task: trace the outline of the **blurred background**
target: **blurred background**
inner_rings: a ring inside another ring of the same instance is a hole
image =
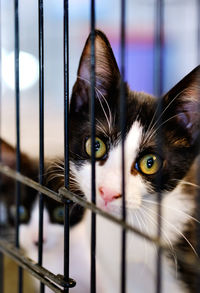
[[[45,45],[44,49],[45,57],[44,61],[45,81],[45,157],[63,155],[63,101],[64,97],[63,74],[63,0],[49,0],[44,2],[44,31]],[[39,151],[38,113],[39,115],[38,62],[38,0],[19,0],[20,28],[20,75],[21,145],[22,150],[37,158]],[[165,0],[164,27],[164,91],[167,91],[198,64],[198,13],[197,0]],[[133,90],[144,91],[153,94],[153,51],[155,23],[155,0],[127,0],[126,37],[126,79]],[[1,129],[1,136],[9,142],[15,145],[15,115],[14,66],[14,0],[1,0],[1,12],[0,16],[1,26]],[[70,92],[76,77],[76,73],[81,52],[90,30],[90,0],[70,0],[69,5],[69,26],[70,38],[69,42],[70,56],[69,72],[70,84]],[[104,32],[110,40],[116,58],[119,63],[120,45],[120,0],[96,0],[96,27]]]

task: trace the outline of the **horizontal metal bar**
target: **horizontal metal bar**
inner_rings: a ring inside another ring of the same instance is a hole
[[[95,205],[88,201],[67,190],[63,187],[59,189],[59,194],[43,186],[31,179],[15,171],[1,163],[0,164],[0,173],[2,173],[13,179],[17,180],[26,185],[33,188],[38,191],[61,203],[64,203],[72,201],[87,209],[88,209],[103,217],[108,219],[112,222],[124,228],[128,231],[132,232],[156,245],[158,247],[162,248],[163,252],[170,253],[171,249],[162,243],[157,237],[153,237],[140,231],[127,223],[112,215],[102,210]],[[200,273],[200,262],[198,258],[194,256],[192,257],[182,253],[181,251],[177,250],[176,253],[177,259],[187,264],[196,272]]]
[[[12,244],[5,240],[1,239],[0,240],[0,251],[5,254],[11,258],[21,267],[27,270],[28,271],[35,277],[50,288],[55,292],[59,292],[57,293],[63,292],[63,289],[62,289],[57,286],[60,286],[64,288],[70,288],[74,287],[76,283],[73,279],[69,278],[69,282],[65,281],[64,276],[60,275],[55,275],[43,267],[38,265],[37,263],[25,256],[24,255],[22,251],[18,248],[17,248]]]
[[[15,180],[19,181],[24,184],[40,192],[57,201],[58,202],[63,203],[67,201],[65,200],[57,193],[43,186],[37,182],[25,176],[20,173],[15,171],[7,166],[1,163],[0,164],[0,172],[9,177]]]
[[[150,241],[159,246],[165,247],[158,241],[159,240],[155,237],[150,237],[149,235],[142,232],[130,225],[118,218],[104,211],[99,208],[94,204],[84,199],[69,191],[63,187],[59,189],[59,193],[57,193],[40,184],[29,178],[17,172],[5,165],[1,163],[0,164],[0,172],[13,179],[19,181],[24,184],[35,189],[36,190],[40,192],[61,203],[65,203],[71,201],[77,203],[83,207],[89,209],[97,214],[98,214],[108,219],[126,229],[133,232],[149,241]]]

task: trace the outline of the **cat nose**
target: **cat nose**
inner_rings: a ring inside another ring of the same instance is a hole
[[[122,197],[120,196],[122,195],[117,192],[113,190],[106,187],[99,187],[99,191],[100,195],[103,199],[106,202],[104,203],[110,202],[116,199]]]
[[[39,240],[34,240],[33,242],[36,247],[39,246]],[[43,242],[44,245],[46,241],[46,240],[44,237]]]

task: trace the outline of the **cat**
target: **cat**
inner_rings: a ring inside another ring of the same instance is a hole
[[[54,274],[63,274],[64,262],[64,206],[49,198],[45,197],[44,201],[45,205],[43,213],[43,256],[43,266]],[[20,242],[21,246],[25,251],[27,256],[37,262],[38,260],[38,232],[39,210],[39,203],[38,199],[31,199],[31,206],[30,203],[30,198],[27,197],[25,201],[22,202],[20,207],[21,213],[20,236]],[[71,289],[71,292],[78,293],[82,288],[81,292],[85,293],[89,291],[87,282],[84,280],[89,278],[89,270],[83,269],[82,265],[85,261],[83,251],[87,250],[87,245],[83,240],[80,246],[79,238],[84,239],[84,228],[81,223],[75,225],[71,217],[70,237],[70,277],[79,281],[76,287]],[[34,279],[35,292],[39,292],[40,284],[38,280]],[[45,292],[50,293],[54,292],[46,286],[45,288]],[[85,272],[80,274],[80,270]]]
[[[127,100],[126,113],[125,152],[125,187],[127,222],[141,231],[152,237],[157,237],[158,192],[162,194],[162,213],[161,240],[171,251],[162,253],[162,293],[178,293],[195,292],[195,272],[175,255],[180,248],[184,255],[195,256],[195,242],[196,206],[197,182],[196,177],[199,149],[200,127],[199,111],[200,99],[200,66],[198,66],[162,97],[158,99],[146,93],[132,91],[125,83],[125,95]],[[120,102],[120,93],[121,75],[110,44],[107,38],[103,32],[95,30],[96,84],[95,90],[96,134],[95,151],[96,161],[96,205],[102,209],[120,218],[122,213],[121,172],[122,165],[121,159]],[[80,59],[76,81],[73,87],[70,104],[69,125],[71,190],[91,202],[91,147],[90,96],[91,91],[90,80],[91,59],[90,55],[91,35],[87,40]],[[97,292],[106,293],[120,293],[121,247],[121,227],[97,215],[97,253],[96,257],[98,265],[97,278],[102,284],[102,288],[97,287]],[[127,232],[127,293],[138,292],[155,292],[156,284],[156,269],[157,249],[154,244],[131,232]],[[82,222],[87,228],[89,241],[90,221],[90,212],[87,211]],[[63,178],[56,178],[61,182]]]
[[[44,231],[43,236],[43,266],[55,274],[63,274],[64,258],[64,206],[52,199],[44,196],[44,210],[43,214],[44,220],[43,227]],[[27,256],[36,262],[38,261],[39,210],[39,203],[37,191],[25,185],[21,184],[21,196],[19,210],[20,223],[19,232],[20,248],[22,248]],[[83,252],[87,250],[87,246],[83,239],[80,247],[79,238],[85,239],[84,234],[84,226],[80,223],[84,210],[78,205],[70,210],[70,248],[70,276],[79,282],[77,286],[70,290],[75,293],[81,292],[86,293],[90,290],[85,280],[89,279],[89,263],[86,268],[87,259],[86,261]],[[1,183],[0,206],[4,212],[1,216],[2,222],[7,229],[8,225],[14,227],[16,216],[15,193],[15,184],[14,180],[4,175],[1,175]],[[21,173],[36,181],[38,180],[38,164],[37,160],[33,160],[21,152]],[[16,149],[3,140],[0,140],[1,146],[2,162],[11,168],[15,169],[16,161]],[[36,278],[32,278],[28,285],[25,279],[25,287],[29,290],[33,289],[35,293],[39,291],[40,283]],[[55,188],[55,182],[50,176],[52,165],[50,169],[46,168],[48,175],[48,183],[46,180],[45,184],[48,188],[52,188],[52,181]],[[47,293],[54,292],[46,286],[44,291]]]

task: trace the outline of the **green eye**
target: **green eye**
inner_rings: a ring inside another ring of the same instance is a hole
[[[162,161],[158,155],[152,154],[147,154],[141,158],[137,164],[142,173],[143,173],[147,175],[152,175],[158,172],[162,165]]]
[[[101,158],[106,154],[107,150],[105,143],[99,138],[97,136],[95,139],[95,155],[96,159],[100,159]],[[91,143],[91,138],[88,138],[85,144],[85,149],[87,154],[91,157],[91,147],[92,141]]]
[[[21,222],[25,222],[28,221],[29,216],[28,213],[27,209],[24,206],[20,205],[19,208],[19,218]],[[12,206],[11,207],[11,214],[13,218],[16,218],[17,211],[16,210],[16,206],[14,205]]]
[[[64,208],[62,207],[58,207],[54,209],[53,213],[53,217],[56,222],[63,223],[64,221]]]
[[[20,206],[19,209],[20,221],[27,221],[28,219],[28,213],[27,209],[23,206]]]

